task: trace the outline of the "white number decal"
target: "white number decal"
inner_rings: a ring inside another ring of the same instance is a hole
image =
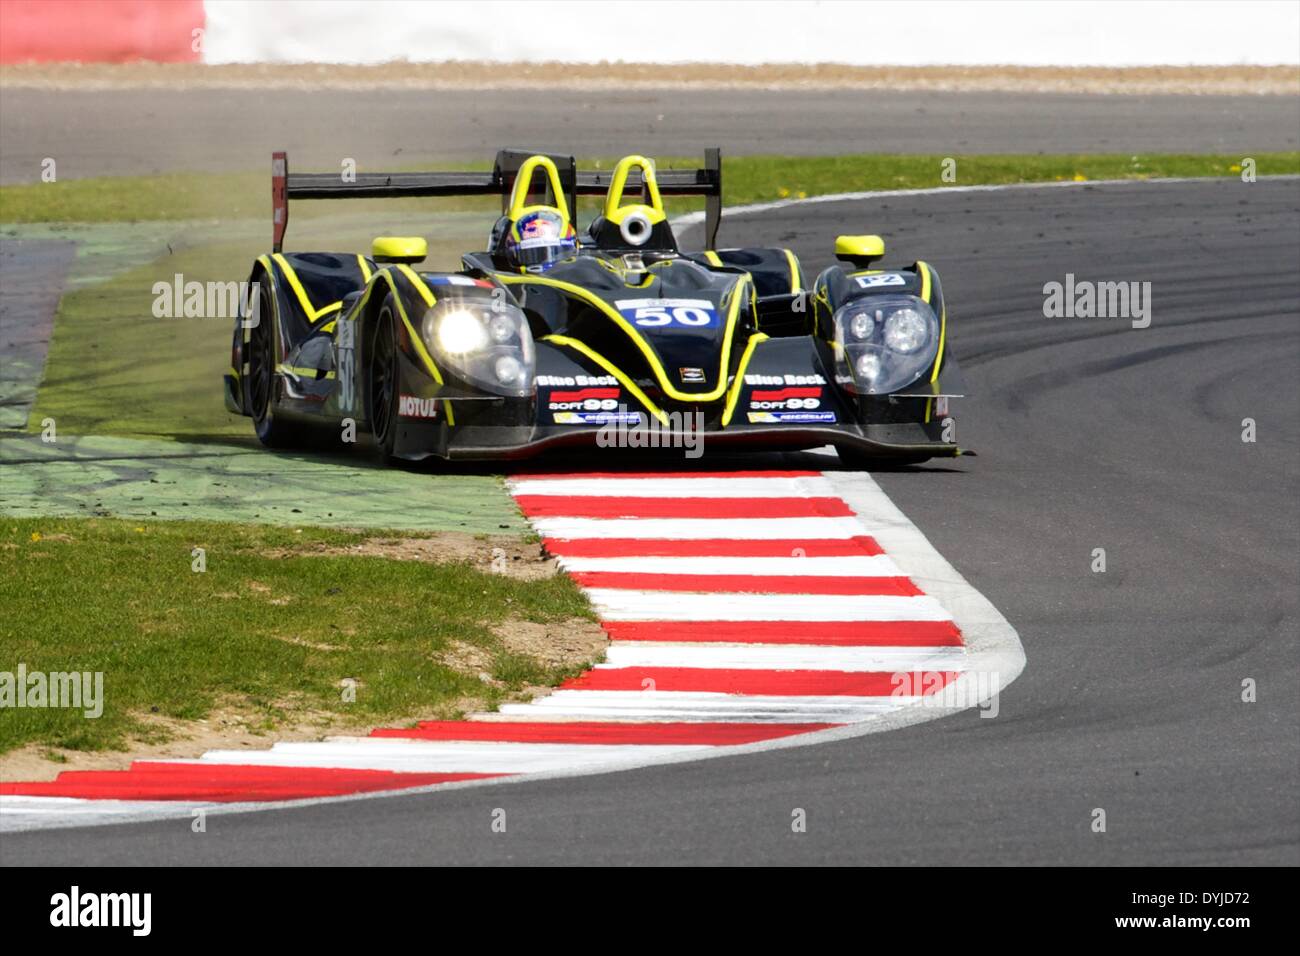
[[[641,300],[621,300],[615,303],[622,314],[633,322],[637,327],[646,328],[677,326],[688,328],[702,328],[714,326],[717,321],[717,314],[713,304],[706,300],[684,299],[645,299]]]

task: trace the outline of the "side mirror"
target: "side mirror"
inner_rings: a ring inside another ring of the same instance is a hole
[[[372,244],[372,258],[378,263],[404,263],[411,264],[423,261],[427,256],[428,250],[427,241],[420,237],[376,237]]]
[[[873,262],[882,258],[885,254],[885,243],[879,235],[842,235],[837,237],[835,244],[835,254],[837,258],[848,262],[857,268],[866,268]]]

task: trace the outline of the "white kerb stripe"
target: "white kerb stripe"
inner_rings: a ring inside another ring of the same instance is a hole
[[[765,540],[806,538],[844,540],[869,533],[857,519],[849,517],[774,518],[752,519],[646,519],[630,518],[603,519],[548,517],[530,519],[537,533],[544,537],[568,539],[586,539],[632,538],[681,540],[722,539]]]
[[[574,769],[707,750],[708,745],[620,745],[471,742],[431,742],[402,739],[370,738],[343,738],[322,742],[277,744],[268,751],[213,751],[202,756],[200,763],[327,768],[370,769],[428,773],[519,773]]]
[[[745,594],[741,593],[713,594],[597,588],[588,588],[585,592],[605,620],[664,621],[946,621],[951,616],[932,598],[921,596]]]
[[[870,672],[963,671],[966,666],[966,653],[961,647],[854,647],[802,645],[707,644],[654,642],[615,642],[608,649],[606,663],[596,665],[597,670],[634,667],[668,667],[773,670],[821,670],[847,672]]]
[[[917,702],[917,697],[786,696],[738,695],[706,692],[561,690],[528,704],[504,704],[500,710],[505,715],[546,719],[551,716],[588,717],[631,720],[636,719],[742,722],[840,723],[853,722],[896,711]]]
[[[683,498],[736,498],[837,497],[830,484],[824,477],[739,477],[732,478],[626,478],[518,479],[508,483],[511,494],[523,496]]]

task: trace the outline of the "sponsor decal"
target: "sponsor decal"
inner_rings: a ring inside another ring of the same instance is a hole
[[[750,395],[749,408],[755,410],[776,410],[780,409],[801,410],[817,409],[821,406],[822,390],[820,386],[809,386],[805,387],[788,387],[779,389],[753,390]]]
[[[570,411],[583,411],[587,412],[610,411],[618,408],[621,395],[620,389],[615,387],[598,387],[564,391],[552,390],[548,397],[548,409],[553,412]]]
[[[427,285],[453,285],[486,288],[494,288],[494,284],[488,281],[460,275],[449,275],[445,276],[423,276]]]
[[[680,381],[684,384],[697,384],[705,382],[705,374],[703,369],[694,367],[681,367],[679,370]]]
[[[400,394],[398,414],[403,417],[433,419],[437,417],[437,399],[416,397],[410,395]]]
[[[823,385],[827,384],[825,378],[818,374],[789,374],[779,375],[745,374],[744,383],[750,386],[800,386]]]
[[[536,375],[536,384],[540,387],[588,387],[617,385],[617,379],[612,376],[594,376],[582,375],[572,376]]]
[[[554,413],[554,423],[558,425],[640,425],[641,417],[638,412],[612,410],[589,412],[558,411]]]
[[[702,299],[671,299],[637,299],[616,301],[615,306],[624,317],[640,328],[712,328],[717,326],[719,321],[715,306],[710,301]]]
[[[807,423],[835,423],[837,419],[834,411],[749,411],[747,420],[752,424]]]
[[[860,287],[867,288],[874,287],[907,285],[907,278],[899,273],[889,274],[865,275],[855,277]]]

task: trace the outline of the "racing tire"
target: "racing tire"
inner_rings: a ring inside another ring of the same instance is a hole
[[[247,351],[249,369],[245,397],[246,406],[252,419],[257,437],[265,447],[284,448],[292,443],[292,437],[286,423],[276,417],[274,406],[275,370],[278,359],[273,289],[269,278],[263,273],[258,282],[259,307],[257,324],[250,329]]]
[[[377,450],[384,460],[393,460],[398,424],[398,339],[395,301],[391,293],[385,298],[371,333],[366,351],[367,361],[367,416]]]

